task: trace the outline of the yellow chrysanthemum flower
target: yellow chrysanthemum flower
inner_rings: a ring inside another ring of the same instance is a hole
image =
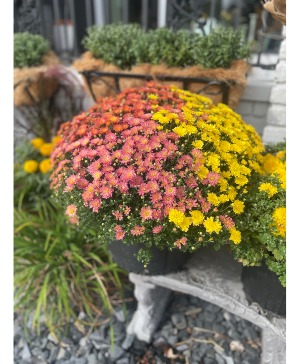
[[[187,134],[194,134],[198,132],[196,131],[198,131],[196,127],[192,125],[187,125],[185,129],[186,129]]]
[[[46,142],[41,138],[35,138],[31,140],[31,143],[34,148],[38,150],[40,149],[40,147]]]
[[[170,222],[174,222],[177,225],[182,222],[185,216],[184,213],[178,210],[174,209],[170,209],[169,214],[169,220]]]
[[[208,233],[210,234],[214,232],[217,234],[222,230],[222,226],[220,222],[219,221],[215,221],[213,217],[209,217],[211,218],[207,218],[204,222],[204,226],[207,232]]]
[[[268,197],[272,197],[274,195],[278,192],[278,189],[276,187],[269,183],[261,183],[259,187],[259,191],[264,192],[266,192],[268,195]]]
[[[272,216],[276,228],[278,232],[277,235],[279,235],[285,237],[286,233],[286,208],[284,207],[279,207],[281,208],[276,208]]]
[[[280,166],[281,166],[282,162],[280,159],[275,156],[271,154],[267,154],[263,159],[263,168],[265,172],[266,173],[271,174],[277,171]]]
[[[232,201],[234,200],[237,194],[236,190],[235,190],[231,185],[228,189],[227,195],[228,193],[228,198]]]
[[[45,156],[50,156],[52,152],[53,148],[53,144],[51,143],[44,143],[40,148],[39,150],[42,155]]]
[[[286,155],[286,151],[284,150],[280,151],[279,150],[276,154],[276,157],[282,160],[284,160]]]
[[[192,144],[195,148],[199,149],[203,149],[202,148],[204,144],[202,140],[197,140],[192,143]]]
[[[24,171],[27,173],[34,173],[38,170],[38,166],[39,166],[38,162],[34,160],[29,160],[25,161],[25,162],[23,166]]]
[[[207,198],[208,202],[209,202],[215,206],[218,206],[220,203],[218,196],[214,193],[208,193]]]
[[[51,162],[50,158],[49,158],[42,160],[39,165],[40,172],[44,174],[51,170]]]
[[[56,136],[52,138],[52,144],[54,145],[58,143],[61,139],[61,137],[60,136]]]
[[[187,130],[184,124],[183,124],[179,126],[174,128],[173,129],[174,132],[181,137],[182,137],[188,134],[187,131]]]
[[[192,224],[195,226],[198,226],[203,223],[204,217],[203,213],[201,211],[197,210],[194,210],[190,212],[192,220]]]
[[[235,183],[240,186],[244,186],[246,183],[247,185],[248,179],[246,176],[242,175],[238,177],[235,177]]]
[[[228,231],[230,231],[230,235],[229,239],[235,244],[239,244],[241,241],[241,232],[235,229],[236,228],[232,228]]]
[[[232,205],[233,211],[237,214],[239,214],[243,212],[244,210],[244,206],[245,208],[244,202],[243,202],[239,200],[235,200],[231,205]]]
[[[198,173],[197,172],[198,177],[202,179],[206,178],[208,173],[209,173],[209,171],[206,167],[202,166],[201,168],[200,166]]]
[[[153,100],[155,100],[159,97],[157,95],[153,94],[148,94],[148,99]]]
[[[177,224],[178,226],[182,231],[187,232],[189,228],[189,227],[192,223],[192,219],[193,218],[184,216],[183,220]]]

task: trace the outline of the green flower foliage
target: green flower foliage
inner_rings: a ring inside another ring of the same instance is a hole
[[[101,27],[92,27],[88,29],[88,35],[84,38],[83,43],[85,49],[91,52],[95,58],[101,58],[107,63],[111,63],[123,69],[131,68],[134,65],[142,63],[159,64],[163,63],[170,67],[183,67],[197,65],[208,68],[214,68],[219,67],[228,68],[233,60],[247,58],[250,54],[250,46],[245,44],[242,38],[242,34],[230,28],[219,28],[215,30],[207,36],[203,36],[183,29],[176,31],[169,28],[159,28],[145,32],[138,25],[132,24],[127,25],[117,24],[111,24]]]
[[[285,153],[284,144],[266,146],[267,152],[263,164],[267,170],[249,187],[249,192],[244,200],[245,204],[245,208],[244,213],[240,215],[237,227],[242,232],[242,240],[240,244],[232,247],[236,259],[240,261],[247,266],[258,266],[265,263],[270,270],[276,273],[282,285],[286,286],[286,251],[285,218],[286,195],[285,184]],[[276,211],[279,218],[276,220]]]
[[[14,33],[14,68],[21,68],[38,66],[42,64],[42,58],[50,49],[50,44],[43,36],[26,32],[21,33]]]

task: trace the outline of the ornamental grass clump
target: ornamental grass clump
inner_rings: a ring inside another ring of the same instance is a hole
[[[171,250],[193,251],[207,244],[217,248],[224,244],[239,244],[242,239],[241,232],[236,227],[236,219],[243,212],[249,184],[261,169],[260,162],[264,148],[260,138],[252,126],[246,124],[239,115],[223,104],[214,105],[210,99],[170,86],[160,86],[150,82],[146,87],[128,89],[115,97],[102,99],[88,110],[62,125],[58,134],[61,138],[52,154],[53,172],[51,176],[51,186],[58,201],[63,204],[67,215],[76,223],[97,228],[98,240],[107,243],[113,240],[123,240],[125,244],[144,244],[136,257],[146,265],[151,258],[149,247],[154,246]]]
[[[261,175],[249,187],[249,192],[245,197],[245,211],[240,216],[240,223],[237,224],[243,235],[243,239],[240,245],[232,247],[236,259],[240,261],[246,266],[258,266],[265,264],[272,271],[277,274],[279,280],[283,286],[286,286],[286,150],[285,146],[278,144],[278,146],[266,147],[268,152],[264,154],[262,162],[262,168]]]
[[[35,205],[35,211],[29,211],[22,205],[14,209],[14,284],[15,290],[14,295],[15,311],[23,315],[24,319],[33,314],[31,328],[40,333],[42,317],[48,330],[53,334],[57,335],[66,334],[70,321],[91,326],[96,322],[100,314],[111,312],[115,300],[122,298],[121,271],[111,259],[104,245],[93,243],[93,231],[89,232],[71,224],[66,218],[63,211],[50,200],[40,200]],[[77,318],[80,311],[88,315],[90,322],[83,322]]]

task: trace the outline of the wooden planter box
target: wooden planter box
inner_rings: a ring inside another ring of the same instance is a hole
[[[84,76],[84,84],[89,94],[96,100],[101,97],[111,96],[125,89],[133,87],[139,87],[145,85],[149,80],[153,80],[161,84],[173,85],[210,98],[215,103],[224,102],[232,108],[236,108],[243,93],[247,82],[246,77],[251,65],[242,60],[233,61],[231,67],[227,69],[220,68],[214,69],[206,69],[196,66],[181,68],[171,68],[161,65],[142,64],[133,67],[129,70],[123,71],[114,65],[105,63],[100,59],[95,59],[90,52],[85,52],[82,57],[73,63],[73,67]]]

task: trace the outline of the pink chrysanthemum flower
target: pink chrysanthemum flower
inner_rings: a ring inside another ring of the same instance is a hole
[[[202,182],[202,184],[206,185],[208,184],[212,186],[216,186],[218,183],[220,179],[220,174],[218,173],[212,172],[208,172],[207,176]]]
[[[120,192],[123,193],[127,193],[129,190],[128,184],[125,182],[119,182],[118,186],[117,186]]]
[[[154,234],[158,234],[163,230],[163,226],[161,225],[157,225],[159,226],[155,226],[152,230],[152,231]]]
[[[127,217],[130,213],[131,212],[131,208],[128,206],[126,206],[124,210],[125,217],[126,215]]]
[[[152,219],[152,209],[148,206],[146,207],[142,207],[140,212],[140,216],[141,216],[143,221]]]
[[[102,198],[107,199],[111,197],[112,197],[113,191],[113,189],[111,187],[107,186],[103,186],[99,188],[99,192]]]
[[[68,206],[67,207],[65,212],[67,216],[71,217],[75,217],[77,212],[77,206],[74,204],[72,204]]]
[[[117,225],[114,227],[115,233],[115,238],[118,240],[122,240],[124,237],[125,236],[125,232],[123,230],[121,226]]]
[[[102,204],[100,199],[95,199],[91,201],[90,201],[89,205],[91,209],[92,207],[92,211],[97,213],[99,210],[101,206],[101,204]]]
[[[120,220],[119,221],[123,220],[123,214],[119,211],[114,211],[111,213],[115,216],[116,220]]]
[[[66,180],[66,186],[64,190],[65,192],[69,192],[72,191],[76,184],[79,179],[79,176],[77,175],[73,175],[69,176]]]
[[[220,215],[219,218],[220,220],[223,224],[228,230],[234,227],[235,225],[235,224],[232,218],[227,215]]]
[[[153,220],[162,220],[163,216],[162,211],[159,209],[155,210],[157,209],[153,209],[152,212]]]
[[[132,231],[130,231],[133,236],[139,236],[144,234],[145,228],[146,227],[140,226],[136,226],[132,229],[130,230]]]
[[[187,239],[188,238],[184,237],[183,238],[176,240],[174,244],[175,245],[180,249],[181,249],[182,245],[186,245]]]

